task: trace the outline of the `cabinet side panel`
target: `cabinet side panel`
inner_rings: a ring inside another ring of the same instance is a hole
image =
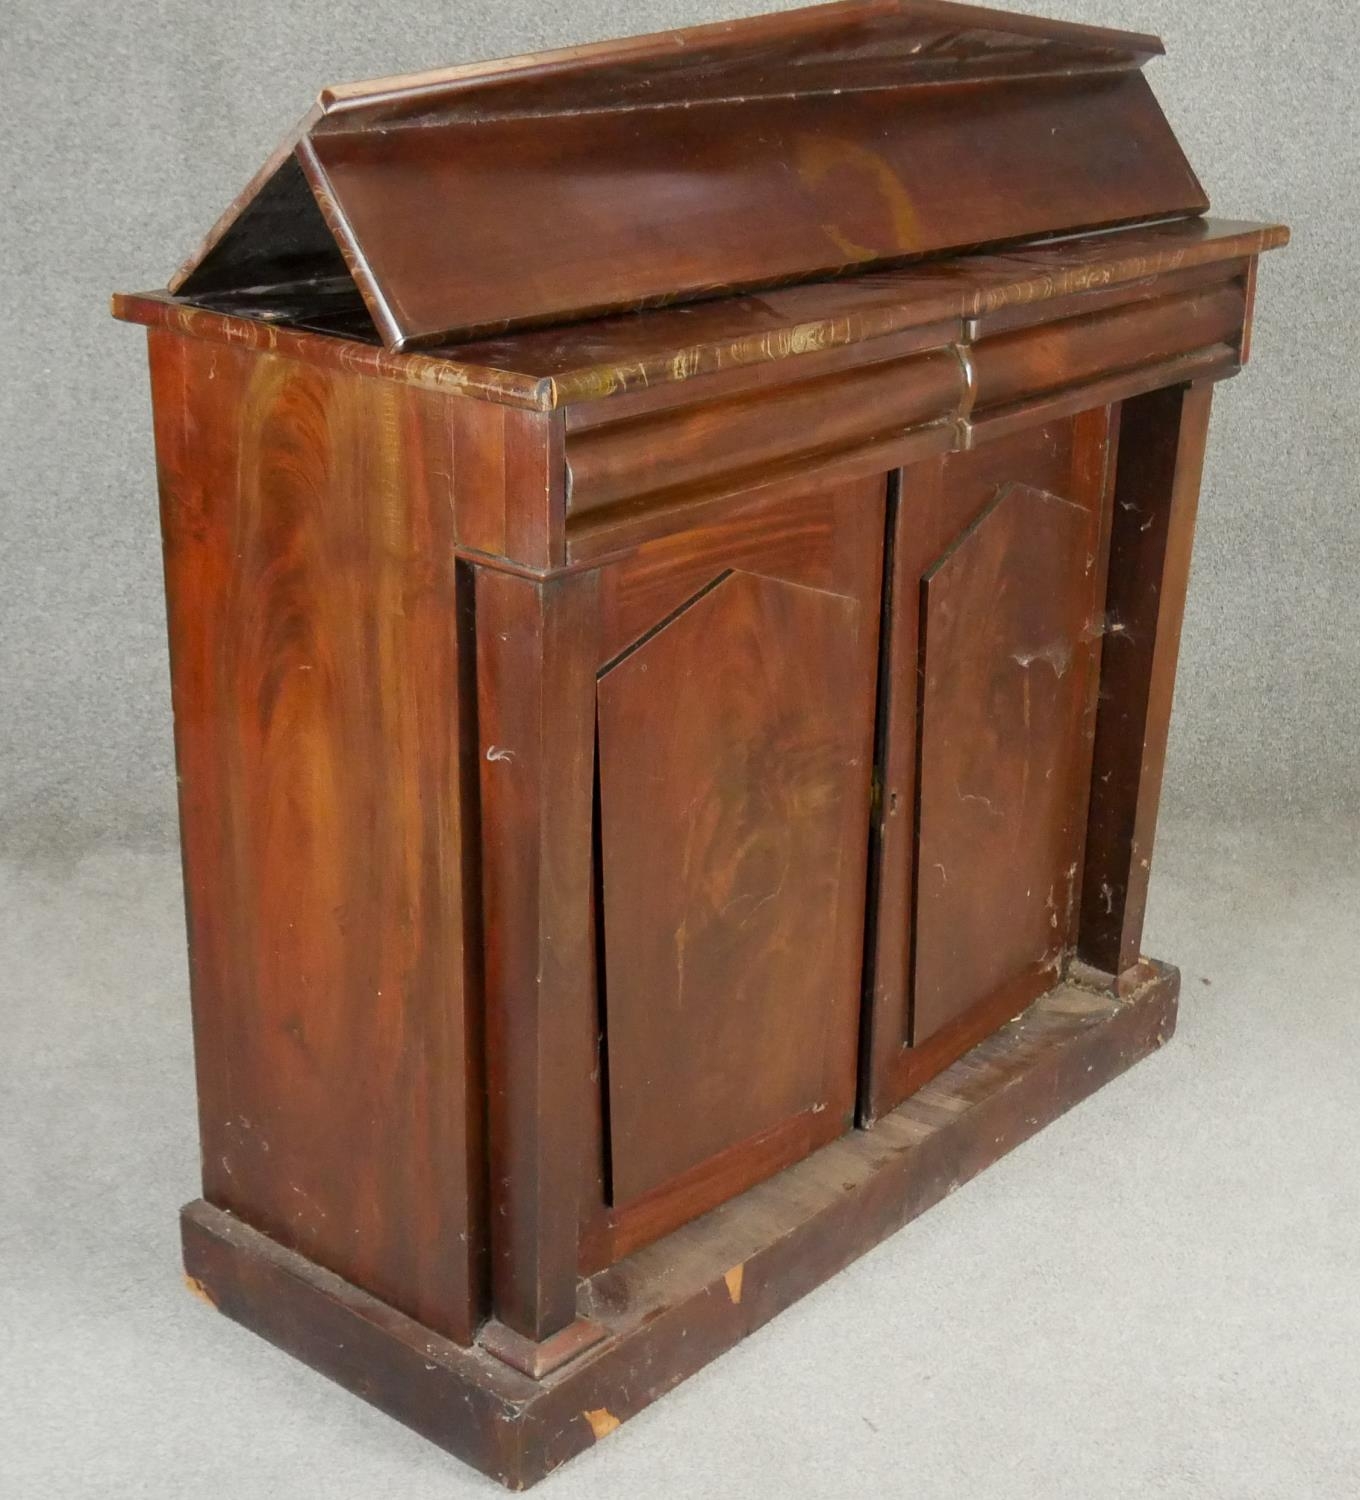
[[[437,394],[158,331],[151,335],[205,1196],[276,1239],[452,1338],[470,1340],[479,1305],[479,1111],[463,922],[465,868],[460,789],[460,667],[444,408]]]

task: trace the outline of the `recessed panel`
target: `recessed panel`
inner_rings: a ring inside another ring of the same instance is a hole
[[[603,675],[599,687],[600,869],[609,1159],[613,1203],[624,1203],[803,1115],[848,1114],[853,1105],[872,704],[872,653],[861,649],[860,631],[873,628],[856,600],[744,571],[724,574]]]
[[[914,1045],[1031,972],[1035,995],[1047,987],[1066,943],[1085,803],[1078,786],[1088,688],[1096,553],[1092,512],[1049,492],[1018,484],[1005,489],[923,579],[921,599],[919,808],[911,1038]]]

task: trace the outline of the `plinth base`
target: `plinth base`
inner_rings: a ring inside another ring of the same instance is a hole
[[[1061,984],[866,1132],[856,1131],[581,1285],[579,1311],[604,1334],[568,1362],[535,1380],[486,1350],[453,1344],[204,1201],[186,1206],[182,1218],[186,1270],[194,1283],[224,1312],[510,1488],[525,1488],[588,1446],[1163,1043],[1174,1031],[1180,975],[1170,967],[1148,962],[1145,982],[1124,997]]]

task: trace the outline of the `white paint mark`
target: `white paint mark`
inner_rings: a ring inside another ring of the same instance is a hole
[[[1055,642],[1043,648],[1027,652],[1022,651],[1013,654],[1013,658],[1022,668],[1027,668],[1037,661],[1047,662],[1058,678],[1063,678],[1071,660],[1071,647],[1062,642]]]

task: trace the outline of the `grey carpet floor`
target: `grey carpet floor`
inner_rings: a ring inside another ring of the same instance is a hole
[[[1173,1043],[544,1483],[543,1499],[882,1495],[927,1500],[1118,1500],[1159,1496],[1350,1500],[1360,1495],[1360,881],[1356,828],[1225,829],[1172,820],[1162,832],[1146,947],[1184,970],[1181,1029]],[[20,1500],[97,1496],[250,1500],[493,1495],[497,1488],[216,1314],[181,1287],[174,1214],[196,1191],[195,1127],[177,860],[161,853],[103,852],[66,867],[8,867],[0,877],[0,982],[4,1091],[0,1122],[0,1494]]]

